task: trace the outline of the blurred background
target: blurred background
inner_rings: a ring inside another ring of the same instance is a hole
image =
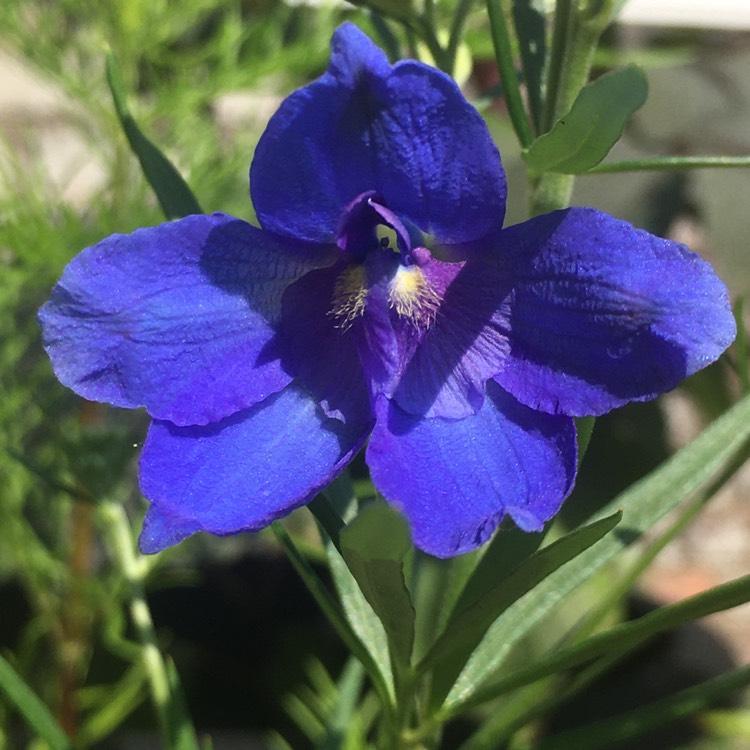
[[[0,9],[0,650],[48,703],[80,747],[157,747],[143,673],[134,664],[121,577],[100,541],[94,501],[102,496],[124,503],[137,531],[145,506],[137,490],[136,461],[147,423],[145,415],[85,403],[57,384],[41,347],[35,313],[72,255],[106,235],[160,222],[161,212],[119,128],[104,75],[104,53],[111,48],[121,66],[133,113],[142,128],[176,164],[206,212],[221,210],[253,221],[246,176],[256,141],[283,96],[323,72],[331,31],[344,19],[353,20],[383,45],[384,21],[345,3],[268,0],[108,0],[3,0]],[[160,556],[149,579],[149,597],[162,643],[178,665],[189,707],[199,730],[212,733],[215,747],[307,747],[329,699],[345,654],[272,539],[260,533],[220,540],[199,536]],[[647,71],[651,96],[609,158],[701,154],[750,155],[750,9],[745,0],[630,1],[620,22],[606,33],[595,72],[635,61]],[[591,205],[687,244],[711,260],[738,301],[750,292],[750,173],[746,170],[707,170],[682,173],[636,173],[582,176],[577,182],[574,203]],[[723,361],[653,404],[634,405],[599,420],[576,492],[562,521],[572,527],[688,441],[738,397],[739,385]],[[750,471],[742,471],[648,570],[628,607],[632,615],[700,591],[750,571]],[[612,678],[609,688],[550,722],[575,723],[577,712],[620,710],[750,660],[750,607],[744,606],[668,637]],[[525,177],[517,143],[503,109],[484,10],[479,2],[469,20],[457,78],[486,116],[502,152],[510,183],[509,224],[527,218]],[[649,747],[750,747],[750,726],[739,744],[708,724],[690,724]],[[0,748],[39,747],[0,695]],[[321,555],[314,526],[304,509],[291,518],[290,527],[314,560]],[[393,23],[388,27],[405,52],[416,51],[407,35]],[[287,741],[267,736],[276,727]]]

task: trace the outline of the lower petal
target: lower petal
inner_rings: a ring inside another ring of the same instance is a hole
[[[495,266],[475,260],[464,263],[446,263],[430,258],[419,269],[440,298],[440,307],[432,325],[411,343],[408,336],[400,336],[403,362],[399,382],[388,394],[406,412],[418,416],[461,419],[477,411],[483,402],[486,381],[502,369],[508,352],[508,300],[510,292],[508,274]],[[409,327],[401,323],[401,331]]]
[[[275,325],[281,312],[281,295],[286,287],[310,269],[329,262],[327,248],[277,237],[227,215],[193,216],[126,235],[114,235],[84,251],[71,262],[39,315],[45,345],[59,380],[85,398],[128,408],[145,406],[152,417],[183,425],[212,423],[248,407],[285,387],[292,380],[282,367],[276,347]]]
[[[151,502],[140,539],[141,550],[146,553],[157,552],[199,531],[225,535],[258,530],[307,502],[336,476],[362,446],[371,425],[362,420],[344,425],[340,420],[328,419],[308,393],[293,384],[260,404],[214,425],[203,427],[179,427],[167,422],[154,421],[150,429],[141,457],[140,480],[144,496]]]
[[[556,513],[572,488],[576,471],[577,450],[573,422],[570,418],[543,414],[522,405],[491,381],[482,408],[475,414],[458,421],[437,418],[425,419],[410,415],[383,397],[377,403],[377,420],[367,452],[367,459],[375,485],[384,496],[404,513],[410,524],[415,545],[426,552],[439,557],[447,557],[471,551],[487,541],[505,515],[509,515],[525,531],[537,531]]]
[[[497,257],[513,278],[514,290],[510,311],[510,351],[504,368],[495,380],[525,404],[543,411],[577,416],[602,414],[631,400],[647,400],[674,387],[682,379],[717,359],[733,340],[736,330],[725,286],[707,263],[683,246],[655,236],[593,209],[574,208],[541,216],[502,231]]]

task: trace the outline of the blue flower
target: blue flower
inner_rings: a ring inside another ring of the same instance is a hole
[[[382,51],[349,23],[335,32],[328,72],[284,101],[260,140],[251,169],[251,193],[261,228],[224,214],[199,215],[103,240],[72,260],[40,314],[46,348],[60,380],[85,398],[131,408],[145,406],[153,420],[143,449],[139,482],[150,505],[140,540],[143,551],[155,552],[201,530],[221,535],[257,530],[308,501],[331,481],[364,445],[375,486],[407,517],[416,546],[441,558],[469,551],[486,542],[506,514],[523,530],[538,530],[557,512],[574,483],[577,459],[573,416],[599,415],[627,402],[651,399],[717,358],[736,335],[725,287],[707,264],[688,250],[592,209],[570,208],[503,229],[506,183],[499,155],[482,120],[448,76],[413,60],[390,65]]]

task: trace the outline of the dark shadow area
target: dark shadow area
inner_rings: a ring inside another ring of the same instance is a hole
[[[547,721],[545,734],[551,735],[636,709],[730,671],[739,666],[723,639],[699,622],[691,622],[660,636],[632,655],[573,699],[559,707]],[[669,724],[629,741],[613,744],[619,750],[679,750],[704,735],[696,719],[690,717]],[[629,603],[628,619],[635,619],[656,609],[658,605],[649,599],[633,596]],[[735,696],[722,702],[715,708],[728,708],[740,706],[742,700]]]

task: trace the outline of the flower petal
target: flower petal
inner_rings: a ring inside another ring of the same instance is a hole
[[[350,424],[327,418],[308,394],[295,384],[250,409],[234,415],[217,424],[204,427],[178,427],[168,422],[155,421],[150,428],[141,459],[140,480],[143,493],[151,502],[140,539],[140,548],[146,553],[154,553],[199,531],[225,535],[258,530],[307,502],[336,476],[361,447],[371,426],[369,422],[350,420]]]
[[[356,335],[352,329],[344,330],[331,314],[335,285],[344,268],[340,262],[331,267],[310,272],[286,290],[283,300],[283,313],[280,328],[280,344],[284,368],[295,375],[321,405],[328,416],[348,421],[348,415],[354,414],[358,418],[361,411],[370,408],[369,390],[357,350]]]
[[[210,216],[194,216],[127,235],[114,235],[81,253],[69,265],[39,316],[46,348],[60,381],[86,398],[125,407],[145,406],[152,416],[179,424],[207,424],[239,411],[284,388],[291,379],[278,360],[273,325],[280,313],[283,289],[309,269],[331,260],[325,249],[274,236],[233,217],[217,214]]]
[[[546,412],[573,415],[599,415],[632,400],[648,400],[676,386],[680,380],[717,359],[734,338],[736,331],[726,288],[707,263],[683,246],[657,237],[593,209],[575,208],[541,216],[502,231],[497,256],[513,276],[514,292],[510,314],[510,352],[505,368],[495,379],[523,403]]]
[[[508,350],[508,318],[507,301],[511,290],[508,275],[495,267],[480,262],[450,263],[429,259],[419,267],[430,286],[442,301],[433,324],[415,340],[405,336],[409,326],[400,325],[403,357],[405,361],[397,386],[388,393],[400,407],[412,415],[432,417],[462,418],[476,412],[482,404],[486,381],[502,369]]]
[[[333,36],[330,68],[321,78],[288,97],[271,120],[258,145],[251,169],[251,194],[260,223],[265,228],[307,240],[332,241],[342,210],[359,194],[376,190],[391,211],[445,242],[463,242],[477,239],[501,229],[505,203],[506,185],[500,157],[482,118],[466,101],[452,79],[433,68],[414,61],[404,61],[390,67],[384,54],[352,24],[343,24]]]
[[[523,530],[536,531],[559,510],[561,504],[572,488],[576,470],[576,452],[575,430],[571,419],[536,412],[520,404],[491,381],[483,406],[476,414],[461,420],[423,419],[407,414],[394,404],[382,398],[378,402],[377,421],[367,452],[367,459],[375,485],[385,497],[404,513],[410,524],[415,545],[432,555],[447,557],[471,551],[487,541],[507,513]]]

